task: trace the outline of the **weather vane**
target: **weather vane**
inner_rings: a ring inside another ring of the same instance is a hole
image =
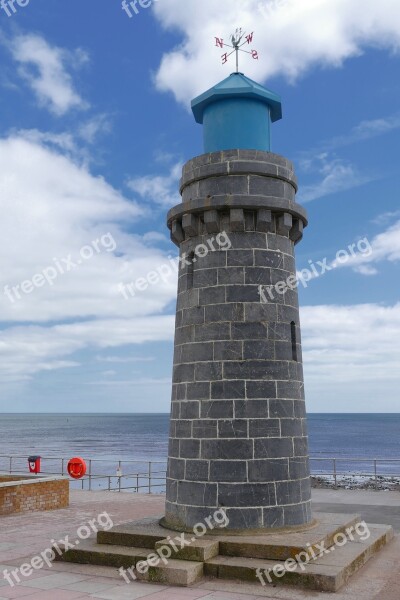
[[[227,48],[232,48],[232,52],[227,52],[222,55],[222,64],[226,64],[229,58],[232,54],[236,53],[236,72],[239,73],[239,52],[242,52],[250,54],[254,60],[258,60],[259,56],[258,51],[253,49],[249,51],[243,49],[243,46],[251,44],[253,40],[254,32],[246,35],[241,28],[237,28],[235,34],[231,35],[231,41],[232,45],[224,43],[224,39],[216,37],[216,46],[220,48],[229,47]]]

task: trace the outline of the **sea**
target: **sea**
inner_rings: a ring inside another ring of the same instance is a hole
[[[27,468],[27,456],[41,455],[43,471],[50,473],[64,472],[69,459],[75,456],[83,457],[90,466],[91,474],[99,477],[99,481],[91,482],[94,488],[104,489],[108,481],[100,479],[100,475],[113,475],[111,486],[115,485],[117,469],[126,477],[132,476],[131,480],[150,469],[154,474],[160,473],[160,491],[162,489],[168,446],[169,415],[165,414],[0,414],[0,472],[11,471],[25,472]],[[378,459],[377,470],[381,475],[400,476],[400,414],[308,414],[308,424],[312,472],[317,474],[337,471],[343,473],[371,473],[375,469],[374,460]]]

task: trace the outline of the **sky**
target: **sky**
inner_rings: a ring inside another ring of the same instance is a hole
[[[284,119],[273,126],[273,151],[294,161],[300,187],[297,200],[308,210],[310,224],[297,250],[297,267],[305,282],[299,285],[307,404],[309,412],[399,412],[400,379],[400,185],[399,181],[400,131],[400,3],[396,0],[190,0],[138,0],[122,7],[120,0],[14,0],[2,0],[0,14],[0,412],[169,412],[177,280],[172,264],[177,255],[166,225],[166,212],[180,201],[178,190],[182,164],[202,152],[202,128],[194,122],[189,101],[233,72],[233,62],[223,65],[214,37],[228,39],[238,26],[254,36],[252,48],[259,52],[259,61],[243,54],[240,70],[282,96]],[[125,299],[120,287],[161,268],[164,279]]]

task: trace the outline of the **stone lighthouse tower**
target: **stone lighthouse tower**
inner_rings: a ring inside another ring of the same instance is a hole
[[[319,513],[311,514],[311,496],[296,272],[294,251],[308,222],[305,210],[295,202],[297,185],[291,162],[270,152],[270,125],[281,117],[281,98],[237,72],[192,102],[195,120],[203,125],[205,153],[184,165],[181,186],[182,202],[168,213],[168,225],[180,255],[171,417],[165,515],[160,521],[159,514],[97,532],[97,540],[83,541],[78,548],[53,549],[56,560],[115,567],[127,584],[136,579],[188,587],[206,577],[275,585],[282,583],[320,591],[337,592],[357,570],[393,538],[392,527],[366,524],[358,515]],[[234,39],[238,54],[241,37],[240,31]]]
[[[224,508],[229,519],[228,531],[269,530],[305,526],[311,523],[309,466],[298,299],[294,250],[308,221],[305,210],[295,202],[297,184],[292,164],[283,157],[270,152],[270,124],[282,117],[280,97],[239,73],[235,73],[193,101],[192,106],[196,121],[204,126],[204,153],[184,165],[181,186],[182,202],[168,213],[168,222],[173,242],[180,247],[181,265],[178,288],[172,401],[165,526],[186,532],[220,508]]]

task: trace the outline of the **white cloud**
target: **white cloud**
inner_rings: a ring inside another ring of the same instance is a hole
[[[111,122],[108,116],[104,114],[102,115],[97,115],[72,130],[62,132],[42,131],[35,129],[25,129],[21,130],[11,129],[8,135],[25,139],[33,143],[45,146],[52,150],[61,151],[64,156],[67,156],[77,163],[88,166],[95,162],[92,145],[96,142],[98,137],[111,132]]]
[[[321,144],[322,147],[333,149],[354,144],[361,141],[372,139],[397,130],[400,128],[400,116],[397,114],[389,117],[363,121],[356,126],[346,135],[338,136],[327,142]]]
[[[400,304],[393,306],[383,306],[374,304],[351,306],[310,306],[301,308],[301,315],[307,401],[309,410],[321,412],[348,411],[358,409],[362,412],[397,410],[398,397],[400,349],[398,343],[400,332]],[[69,358],[77,351],[88,348],[92,350],[114,348],[135,343],[139,344],[149,341],[173,341],[174,316],[162,317],[103,320],[49,327],[13,327],[3,332],[0,344],[0,379],[4,382],[23,381],[42,371],[78,368],[78,364]],[[169,387],[170,378],[139,378],[133,379],[112,380],[102,379],[88,383],[95,386],[114,385],[130,388],[140,385],[149,388],[161,384]],[[385,397],[380,397],[384,383]]]
[[[150,240],[132,233],[132,228],[145,213],[137,203],[125,197],[102,178],[93,176],[89,169],[61,152],[60,147],[68,147],[68,139],[60,139],[51,149],[40,135],[24,136],[15,133],[0,140],[0,202],[2,217],[0,288],[1,321],[9,326],[0,333],[0,349],[3,377],[23,380],[37,372],[76,366],[76,362],[69,358],[74,352],[88,347],[107,348],[172,338],[173,318],[159,316],[176,296],[176,274],[126,301],[118,290],[119,283],[131,283],[169,260]],[[27,294],[21,293],[21,282],[30,280],[49,266],[70,255],[75,263],[82,247],[102,238],[109,231],[116,243],[115,253],[100,245],[101,251],[75,269],[58,277],[53,286],[45,285]],[[5,286],[19,286],[21,300],[10,301],[4,292]]]
[[[184,3],[180,0],[164,0],[154,5],[154,12],[161,24],[167,29],[174,30],[182,34],[182,43],[164,56],[156,76],[156,84],[159,90],[172,91],[177,100],[188,105],[191,99],[230,73],[229,68],[223,67],[220,62],[221,51],[215,47],[215,36],[227,38],[240,24],[247,32],[255,31],[254,46],[260,53],[262,60],[257,61],[244,57],[242,61],[243,69],[249,76],[262,81],[275,75],[283,75],[292,81],[314,67],[339,67],[346,59],[360,55],[365,48],[373,46],[397,52],[400,47],[400,5],[398,0],[383,0],[378,3],[374,0],[246,0],[206,0]]]
[[[393,306],[383,306],[375,304],[350,306],[314,306],[304,307],[301,312],[306,389],[308,401],[308,409],[314,412],[354,412],[355,408],[361,412],[394,412],[398,410],[398,389],[400,381],[400,348],[398,341],[400,334],[400,303]]]
[[[12,39],[9,47],[14,59],[19,65],[18,73],[28,84],[35,94],[41,106],[45,107],[58,116],[62,116],[72,109],[87,109],[88,105],[75,90],[71,76],[66,70],[68,65],[72,63],[75,67],[86,62],[88,58],[82,50],[77,50],[72,53],[61,48],[50,46],[44,38],[34,34],[18,35]]]
[[[396,210],[398,211],[389,211],[377,216],[372,222],[373,224],[378,225],[386,224],[391,221],[395,220],[395,219],[400,217],[400,210]]]
[[[0,341],[0,379],[2,383],[28,380],[34,375],[41,372],[61,369],[79,367],[79,363],[69,358],[76,352],[87,349],[93,350],[121,347],[153,341],[168,341],[173,338],[174,324],[174,316],[157,316],[134,318],[130,318],[100,319],[47,327],[41,326],[25,326],[9,327],[1,332]]]
[[[178,190],[178,184],[182,174],[182,163],[176,163],[171,169],[170,173],[165,176],[148,176],[132,178],[127,181],[127,185],[131,190],[140,195],[143,199],[151,201],[164,207],[171,207],[182,202]]]
[[[60,152],[64,157],[68,157],[74,162],[83,166],[91,164],[92,158],[86,148],[78,144],[73,134],[69,132],[58,133],[41,131],[36,129],[11,130],[9,137],[27,141],[37,146],[47,148],[52,151]]]
[[[53,146],[60,150],[73,154],[77,153],[77,146],[74,138],[71,133],[63,133],[43,132],[36,129],[31,129],[29,130],[20,130],[14,131],[10,134],[18,138],[26,140],[35,144]]]
[[[307,172],[315,170],[315,165],[322,160],[327,162],[333,152],[342,147],[349,146],[364,141],[370,140],[382,135],[395,131],[400,128],[400,116],[397,114],[389,117],[376,119],[362,122],[352,128],[348,133],[342,134],[327,140],[322,141],[315,147],[300,153],[298,159],[298,163],[303,171]],[[335,166],[335,159],[330,159],[330,162]],[[336,158],[336,162],[340,165],[341,161]],[[354,167],[351,171],[354,172]]]
[[[79,127],[79,136],[86,142],[90,144],[94,143],[99,135],[109,133],[111,130],[111,121],[109,115],[105,114],[100,114],[93,117],[84,123]]]
[[[102,253],[57,281],[53,287],[41,287],[14,305],[2,294],[0,300],[1,320],[7,324],[0,333],[0,381],[9,385],[30,380],[39,373],[57,371],[73,374],[81,370],[77,353],[87,351],[95,353],[105,364],[145,361],[151,358],[132,351],[132,345],[173,340],[174,316],[161,314],[176,295],[176,277],[126,302],[117,291],[118,282],[135,280],[165,261],[163,253],[138,236],[127,232],[142,215],[141,207],[124,196],[100,177],[94,177],[90,171],[56,149],[50,150],[37,136],[35,140],[13,135],[0,141],[0,199],[3,222],[1,244],[3,263],[0,273],[0,288],[30,278],[51,262],[54,256],[65,257],[110,230],[117,243],[116,253]],[[381,402],[379,409],[394,409],[398,386],[400,306],[361,305],[346,307],[334,306],[304,307],[302,311],[307,393],[310,410],[343,410],[360,405],[353,398],[365,397],[365,410],[372,410],[379,391],[377,382],[385,382],[385,402]],[[373,268],[381,260],[400,261],[400,222],[396,222],[370,242],[376,252],[351,266]],[[152,380],[139,375],[139,381],[145,390],[164,384],[167,393],[170,379]],[[124,374],[116,385],[129,389],[135,384]],[[107,379],[99,378],[99,382],[107,386]],[[124,352],[119,356],[113,353],[117,350]],[[100,352],[109,350],[102,359]]]
[[[89,382],[88,385],[99,386],[121,386],[125,387],[132,386],[136,387],[140,386],[140,387],[144,386],[147,388],[151,386],[152,388],[155,386],[164,386],[170,388],[172,384],[171,378],[161,378],[157,379],[143,378],[136,378],[138,379],[126,380],[104,380]]]
[[[312,159],[303,160],[301,164],[304,170],[315,170],[319,172],[321,178],[318,182],[310,185],[302,185],[299,193],[299,202],[306,203],[333,194],[349,190],[367,183],[372,180],[372,176],[361,175],[353,165],[337,158],[330,158],[328,154],[324,153]]]
[[[368,276],[373,276],[377,274],[378,274],[378,270],[374,267],[367,265],[359,265],[361,266],[353,267],[355,271],[363,275]]]
[[[153,362],[155,359],[155,357],[135,357],[107,356],[101,357],[103,356],[97,356],[96,359],[97,361],[109,363],[117,363],[122,364],[142,362]]]
[[[379,178],[379,173],[371,173],[364,175],[353,165],[347,161],[336,157],[332,152],[339,148],[372,139],[376,137],[400,129],[400,116],[394,115],[389,117],[360,122],[347,133],[319,143],[317,147],[300,153],[298,160],[299,167],[305,173],[319,173],[322,177],[319,181],[310,185],[301,186],[299,194],[300,201],[307,202],[340,192],[349,190],[363,185]],[[386,216],[382,215],[376,223],[380,224],[385,220]],[[397,213],[387,213],[388,219]]]
[[[390,263],[396,263],[400,261],[400,219],[386,230],[372,238],[369,242],[369,249],[362,243],[363,252],[358,253],[354,256],[350,256],[346,263],[342,263],[335,261],[331,264],[337,268],[346,267],[351,268],[355,271],[363,275],[370,276],[378,274],[377,264],[387,261]]]
[[[156,231],[150,231],[148,232],[142,236],[142,239],[144,243],[152,244],[163,243],[170,243],[170,236]]]

